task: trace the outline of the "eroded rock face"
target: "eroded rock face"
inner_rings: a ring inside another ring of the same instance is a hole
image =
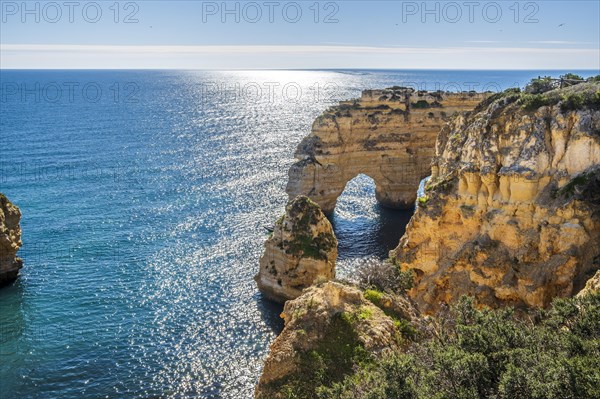
[[[314,393],[309,391],[299,392],[297,388],[308,389],[313,384],[318,384],[310,375],[316,368],[325,366],[325,373],[333,372],[336,376],[341,377],[344,371],[352,372],[351,357],[363,351],[371,356],[377,357],[402,348],[403,339],[397,323],[376,305],[368,300],[359,289],[335,282],[329,282],[306,289],[300,298],[286,302],[282,316],[285,320],[285,328],[272,344],[256,392],[255,398],[268,399],[286,398],[289,391],[294,391],[296,397],[314,397]],[[402,304],[392,305],[385,295],[381,302],[386,302],[386,306],[394,306],[401,309],[401,319],[411,321],[410,317],[418,318],[418,313],[407,300],[402,300]]]
[[[23,263],[21,259],[16,256],[17,252],[22,244],[20,223],[21,214],[19,208],[13,204],[0,192],[0,286],[14,281],[17,277],[18,273],[21,268]]]
[[[416,270],[417,282],[410,294],[422,308],[434,312],[441,302],[450,302],[465,294],[475,295],[479,302],[492,306],[507,305],[544,307],[556,296],[569,296],[581,289],[586,279],[600,267],[600,109],[595,106],[581,106],[573,110],[564,110],[560,104],[542,107],[534,111],[526,111],[517,100],[518,95],[504,95],[470,115],[458,117],[440,132],[426,197],[419,199],[419,208],[409,224],[400,244],[390,255],[404,268]],[[579,92],[594,96],[600,89],[600,85],[587,83],[564,89],[557,94],[564,96]]]
[[[413,208],[420,180],[429,175],[431,160],[434,155],[437,134],[451,115],[458,111],[471,110],[486,96],[472,93],[416,92],[411,89],[394,88],[385,90],[365,90],[360,100],[345,102],[332,108],[316,119],[312,127],[312,133],[301,142],[295,154],[298,161],[291,167],[286,191],[291,199],[299,195],[306,195],[321,206],[325,213],[332,212],[339,196],[349,181],[361,173],[369,176],[375,181],[377,201],[388,207],[406,209]]]
[[[335,264],[337,256],[337,241],[330,223],[317,204],[304,196],[298,196],[287,205],[285,215],[277,221],[272,236],[266,241],[264,254],[260,260],[260,270],[255,279],[261,292],[271,300],[281,302],[298,297],[304,289],[319,281],[323,282],[335,277]]]
[[[585,287],[576,295],[580,297],[589,294],[600,292],[600,271],[597,271],[595,275],[587,281]]]

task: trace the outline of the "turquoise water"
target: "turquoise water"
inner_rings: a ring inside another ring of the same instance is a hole
[[[0,398],[143,398],[166,397],[250,398],[269,345],[283,326],[278,316],[281,309],[261,298],[253,282],[268,227],[282,212],[286,203],[285,186],[295,147],[308,132],[315,117],[339,100],[357,97],[362,89],[414,84],[427,89],[507,88],[544,72],[342,71],[199,72],[193,71],[1,71],[0,76],[0,190],[22,209],[23,247],[19,253],[26,263],[16,284],[0,289]],[[396,244],[411,213],[382,209],[375,204],[373,183],[367,176],[360,176],[350,182],[332,219],[340,242],[339,276],[349,275],[366,257],[381,257]]]

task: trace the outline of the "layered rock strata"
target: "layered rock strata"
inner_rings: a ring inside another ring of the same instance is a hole
[[[10,283],[16,279],[23,264],[22,260],[16,256],[17,252],[22,245],[21,236],[21,230],[20,225],[21,213],[18,207],[13,204],[0,192],[0,286]]]
[[[397,87],[384,90],[366,90],[359,100],[343,102],[327,111],[316,119],[312,127],[312,132],[298,146],[295,156],[298,160],[290,169],[287,190],[290,200],[299,195],[306,195],[321,206],[325,213],[332,212],[339,196],[349,181],[361,173],[370,176],[375,182],[377,200],[384,206],[403,209],[413,208],[420,180],[430,174],[430,162],[435,153],[436,137],[441,128],[454,113],[473,109],[486,95],[474,93],[417,92],[411,89]]]
[[[474,295],[480,303],[492,306],[507,305],[545,307],[555,296],[564,297],[575,294],[600,265],[600,84],[586,83],[564,89],[556,90],[536,99],[551,104],[530,109],[520,93],[507,91],[481,104],[475,112],[459,116],[442,129],[437,141],[431,176],[427,186],[426,195],[418,200],[419,206],[397,248],[390,254],[404,270],[413,269],[416,275],[416,284],[410,293],[423,310],[435,311],[441,303],[451,302],[464,294]]]
[[[318,205],[306,197],[300,196],[295,198],[287,205],[285,214],[276,222],[273,233],[265,243],[265,251],[260,260],[260,269],[255,279],[261,292],[268,298],[274,301],[281,302],[298,297],[304,289],[315,283],[329,280],[335,277],[335,264],[337,256],[337,242],[331,224],[321,210]]]

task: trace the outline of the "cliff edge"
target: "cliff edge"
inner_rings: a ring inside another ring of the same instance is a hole
[[[21,230],[20,225],[21,213],[18,207],[11,203],[4,194],[0,193],[0,286],[5,285],[15,280],[23,264],[22,260],[16,256],[17,252],[22,245],[21,236]]]
[[[398,246],[391,254],[392,259],[405,270],[415,270],[416,283],[410,294],[425,311],[436,311],[441,303],[449,303],[466,294],[474,296],[479,303],[494,307],[502,305],[546,307],[554,297],[568,297],[581,289],[586,281],[600,266],[600,83],[582,83],[574,86],[533,95],[510,89],[481,103],[475,111],[459,116],[441,130],[437,141],[431,176],[424,196],[418,199],[418,208]]]

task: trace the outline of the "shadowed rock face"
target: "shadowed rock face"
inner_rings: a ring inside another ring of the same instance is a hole
[[[22,260],[15,255],[22,244],[21,239],[21,231],[19,223],[21,216],[19,208],[14,205],[0,192],[0,286],[7,284],[15,280],[22,265]]]
[[[298,195],[306,195],[322,207],[324,212],[329,213],[334,209],[337,199],[349,181],[361,173],[370,176],[375,182],[377,200],[386,207],[401,209],[413,209],[419,184],[423,178],[430,175],[431,160],[435,153],[436,138],[441,128],[455,112],[471,110],[486,96],[480,94],[470,93],[416,92],[411,89],[394,88],[383,90],[365,90],[360,100],[345,102],[328,110],[313,123],[311,134],[300,143],[295,155],[298,160],[291,168],[286,190],[291,200]]]
[[[546,307],[555,296],[564,297],[574,295],[600,266],[600,110],[596,101],[574,108],[564,107],[559,103],[529,111],[520,104],[518,94],[507,93],[488,104],[482,104],[475,113],[457,118],[441,131],[426,192],[399,245],[391,255],[402,268],[416,270],[417,283],[410,293],[423,310],[434,312],[442,302],[451,302],[465,294],[474,295],[480,303],[492,306],[510,305]],[[547,94],[559,98],[578,97],[595,98],[600,90],[600,85],[587,83]]]
[[[265,243],[265,251],[260,260],[260,269],[255,279],[261,292],[268,298],[277,302],[281,302],[298,297],[304,289],[319,281],[326,281],[335,277],[335,264],[337,256],[337,241],[330,223],[317,204],[304,196],[299,196],[288,204],[285,215],[276,222],[273,233]]]

